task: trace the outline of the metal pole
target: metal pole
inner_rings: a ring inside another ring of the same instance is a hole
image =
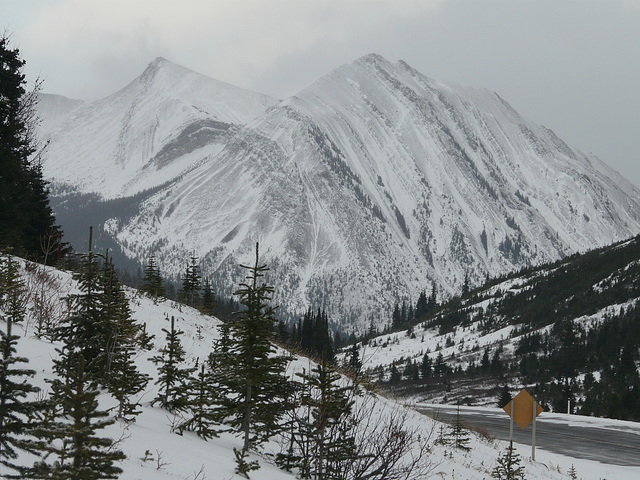
[[[512,399],[510,403],[511,407],[511,411],[510,418],[511,416],[510,425],[510,442],[514,441],[513,440],[513,433],[514,413],[514,400]]]
[[[535,444],[536,424],[537,404],[535,400],[533,402],[533,415],[532,436],[532,461],[535,461]]]

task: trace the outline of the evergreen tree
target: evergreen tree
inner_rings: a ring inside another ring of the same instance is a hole
[[[470,282],[468,272],[465,275],[464,282],[462,287],[461,296],[463,297],[469,294],[470,290]]]
[[[430,296],[428,300],[428,310],[430,311],[434,309],[437,305],[437,288],[435,282],[432,283],[432,288]]]
[[[318,359],[322,357],[322,355],[327,354],[330,361],[334,361],[334,344],[329,331],[329,320],[325,311],[318,309],[315,315],[310,307],[303,317],[300,329],[300,346],[308,355]]]
[[[33,155],[37,150],[35,138],[35,128],[37,124],[36,107],[38,99],[39,81],[32,92],[25,92],[25,77],[22,72],[25,62],[20,57],[19,50],[11,48],[9,38],[5,34],[0,39],[0,242],[0,246],[12,246],[16,252],[42,260],[41,239],[49,233],[56,243],[61,243],[61,230],[55,223],[55,218],[49,204],[47,184],[43,178],[39,155]]]
[[[502,387],[499,397],[498,402],[498,407],[502,408],[509,404],[511,402],[512,398],[510,390],[507,384],[505,383]]]
[[[302,405],[310,413],[302,415],[301,441],[304,445],[302,449],[303,464],[315,480],[321,480],[337,478],[341,478],[341,467],[346,461],[353,460],[356,455],[355,437],[350,430],[352,408],[354,403],[353,396],[353,387],[341,386],[340,382],[341,378],[332,367],[325,355],[309,374],[304,373],[298,374],[303,380],[305,388],[301,401]]]
[[[432,363],[433,363],[428,353],[425,353],[422,360],[420,368],[420,371],[422,378],[428,378],[432,376]]]
[[[149,376],[140,372],[135,362],[135,357],[139,347],[145,347],[150,341],[144,330],[132,317],[128,301],[112,262],[107,252],[103,266],[100,302],[104,343],[104,351],[95,361],[104,364],[104,372],[99,380],[118,401],[118,410],[117,417],[131,420],[140,412],[137,408],[139,404],[132,402],[131,397],[141,392],[146,386],[149,380]]]
[[[378,333],[376,326],[375,327],[373,316],[370,320],[370,322],[367,333],[367,337],[368,339],[372,339],[376,337]]]
[[[155,298],[165,296],[165,291],[162,277],[161,276],[159,268],[155,260],[155,256],[151,255],[144,270],[143,282],[141,290]]]
[[[520,465],[520,456],[514,450],[512,442],[510,444],[506,451],[498,458],[496,466],[492,472],[491,478],[502,480],[524,480],[524,467]]]
[[[444,360],[444,358],[442,352],[439,352],[434,363],[433,368],[433,376],[438,377],[443,376],[447,371],[447,366]]]
[[[398,303],[394,304],[394,309],[392,315],[392,327],[393,329],[397,329],[401,328],[402,324],[402,317],[400,307]]]
[[[281,449],[276,455],[276,464],[287,472],[291,472],[295,468],[299,468],[299,478],[308,478],[309,473],[308,462],[308,442],[303,442],[303,434],[302,430],[304,425],[308,425],[309,421],[303,422],[311,417],[309,412],[301,413],[301,399],[307,390],[305,382],[300,382],[292,378],[288,384],[288,388],[284,403],[284,415],[281,421],[280,445]]]
[[[350,351],[348,365],[348,369],[352,372],[357,375],[360,371],[362,367],[362,362],[360,358],[360,348],[358,344],[354,343],[351,348]]]
[[[448,434],[451,440],[449,443],[451,445],[458,449],[466,451],[470,450],[470,447],[468,445],[470,438],[468,435],[468,430],[465,424],[460,415],[460,409],[458,404],[457,412],[456,416],[453,422],[449,428]]]
[[[428,302],[425,290],[423,290],[420,294],[417,301],[415,311],[415,315],[418,319],[423,317],[427,313],[428,307]]]
[[[51,403],[56,409],[56,421],[49,424],[46,429],[48,440],[46,450],[49,455],[55,455],[54,462],[48,465],[43,462],[36,464],[37,478],[47,478],[57,480],[83,480],[116,479],[122,470],[114,464],[126,458],[122,452],[114,448],[112,439],[97,436],[97,431],[115,422],[106,413],[98,409],[98,399],[99,391],[95,388],[84,358],[81,353],[74,353],[67,344],[62,350],[58,350],[60,356],[56,361],[57,371],[62,373],[62,377],[51,381],[52,396]]]
[[[180,430],[186,430],[195,432],[198,436],[206,440],[213,437],[218,437],[219,430],[213,427],[221,421],[219,403],[219,393],[217,389],[217,383],[219,379],[207,364],[203,361],[197,374],[191,378],[187,388],[188,394],[188,402],[189,418],[180,426]]]
[[[34,421],[31,416],[37,406],[36,402],[27,400],[29,395],[40,390],[32,385],[27,380],[36,373],[32,370],[18,366],[29,362],[27,358],[17,356],[17,344],[20,337],[12,333],[13,324],[24,320],[24,307],[21,300],[23,284],[19,277],[16,264],[9,257],[0,259],[0,281],[6,294],[0,295],[0,316],[6,323],[6,333],[0,330],[0,464],[24,474],[24,469],[14,463],[18,456],[17,449],[35,453],[42,447],[34,432]]]
[[[233,365],[233,369],[224,381],[229,401],[225,406],[225,417],[230,418],[232,429],[243,436],[243,447],[237,458],[239,469],[249,449],[263,442],[278,431],[278,420],[284,413],[284,399],[287,383],[284,371],[287,358],[276,355],[276,349],[269,341],[275,325],[274,308],[269,305],[274,288],[264,283],[262,279],[268,270],[267,266],[260,264],[258,244],[256,244],[255,262],[253,266],[240,265],[249,272],[246,279],[235,293],[240,297],[240,303],[244,308],[237,312],[237,318],[229,324],[232,336],[226,358]]]
[[[401,375],[399,371],[395,362],[395,360],[392,364],[391,368],[389,381],[391,384],[395,384],[399,383],[401,379]]]
[[[285,344],[289,343],[290,335],[286,324],[283,320],[279,320],[277,326],[277,337],[279,341]]]
[[[187,386],[190,376],[194,369],[185,368],[180,365],[185,361],[186,353],[180,342],[180,337],[184,332],[175,328],[175,318],[171,317],[170,325],[170,330],[162,329],[165,333],[166,343],[159,351],[160,355],[155,356],[151,358],[152,362],[158,365],[158,380],[154,383],[160,386],[158,394],[152,404],[158,403],[167,410],[172,411],[181,411],[186,409],[188,401],[187,394]]]
[[[108,390],[118,402],[118,407],[117,418],[122,418],[128,420],[132,420],[141,412],[138,408],[140,403],[132,401],[132,397],[142,392],[146,387],[150,379],[148,375],[140,372],[137,368],[135,361],[137,350],[137,345],[131,341],[123,341],[118,346],[114,353],[112,364],[112,369],[107,386]]]
[[[415,312],[413,307],[410,303],[407,308],[407,311],[406,324],[410,325],[414,322],[415,318]]]
[[[135,348],[149,343],[150,339],[132,317],[126,296],[108,254],[100,255],[94,253],[92,247],[92,229],[90,229],[88,253],[81,255],[80,269],[74,273],[74,278],[79,284],[80,293],[67,298],[72,314],[54,331],[54,338],[65,342],[66,347],[71,351],[81,353],[85,360],[88,371],[92,376],[92,380],[108,388],[113,394],[116,383],[120,383],[117,395],[120,401],[124,401],[125,397],[140,392],[144,387],[146,376],[139,374],[133,360]],[[127,382],[131,382],[131,388],[126,395]],[[67,367],[61,366],[62,371]]]
[[[502,361],[500,359],[500,354],[499,349],[496,349],[492,358],[490,366],[491,373],[495,374],[499,374],[502,371],[503,367]]]
[[[305,314],[302,320],[301,328],[300,333],[301,337],[300,342],[300,346],[303,351],[308,354],[313,354],[313,335],[314,331],[313,320],[313,315],[310,307]]]
[[[70,306],[71,314],[54,332],[54,339],[64,341],[66,347],[71,351],[82,354],[88,368],[93,376],[94,381],[101,381],[105,375],[107,359],[107,345],[109,334],[102,308],[105,304],[105,300],[101,295],[101,290],[103,286],[103,272],[99,263],[100,256],[95,254],[92,249],[92,228],[90,228],[88,253],[81,255],[80,266],[77,272],[74,272],[73,277],[78,283],[78,287],[81,293],[66,297]],[[59,364],[57,372],[60,376],[72,367]],[[64,359],[71,358],[65,355]]]
[[[490,348],[486,347],[485,348],[482,359],[481,358],[480,368],[485,371],[489,369],[491,365],[489,357],[489,349]]]
[[[216,304],[211,284],[207,277],[204,282],[203,288],[202,303],[202,310],[205,314],[210,315],[214,315],[216,307]]]
[[[407,324],[408,320],[408,313],[407,308],[406,301],[403,300],[401,308],[400,319],[400,326],[404,328]]]
[[[200,293],[201,287],[200,283],[201,277],[198,262],[198,257],[192,256],[183,276],[180,294],[180,298],[187,304],[191,306],[197,306],[200,299]]]

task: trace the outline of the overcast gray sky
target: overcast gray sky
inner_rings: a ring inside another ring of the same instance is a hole
[[[489,88],[504,97],[520,114],[548,127],[574,147],[594,153],[640,187],[640,0],[473,0],[179,0],[0,0],[0,24],[9,31],[27,63],[28,78],[43,77],[45,92],[90,100],[106,96],[128,84],[158,55],[206,75],[246,88],[285,99],[332,69],[373,51],[393,61],[402,59],[429,77]]]

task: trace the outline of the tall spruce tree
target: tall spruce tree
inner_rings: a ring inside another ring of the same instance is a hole
[[[247,475],[245,457],[249,450],[265,441],[278,431],[278,419],[284,414],[283,401],[287,385],[287,380],[284,374],[287,358],[276,354],[276,348],[270,341],[275,322],[274,307],[269,304],[274,288],[264,283],[263,278],[268,269],[259,259],[259,247],[256,243],[255,263],[251,266],[240,265],[249,272],[245,280],[234,294],[240,297],[241,310],[237,312],[235,320],[229,324],[231,332],[231,341],[225,358],[234,366],[224,382],[231,402],[227,402],[225,416],[230,419],[234,430],[243,436],[243,447],[237,456],[238,472]]]
[[[98,431],[114,423],[107,413],[98,409],[98,391],[82,354],[73,351],[68,344],[63,349],[58,351],[61,356],[54,362],[61,377],[51,380],[51,403],[55,408],[55,421],[48,424],[46,432],[48,439],[46,450],[53,461],[49,463],[40,462],[35,465],[35,477],[57,480],[84,480],[117,479],[122,470],[114,463],[126,459],[124,454],[115,448],[113,440],[97,436]]]
[[[425,353],[422,360],[420,368],[420,373],[423,379],[431,377],[433,372],[432,371],[433,362],[430,357],[428,353]]]
[[[9,39],[5,33],[0,40],[0,246],[11,246],[16,253],[42,260],[41,238],[50,233],[56,243],[61,242],[61,230],[55,223],[55,218],[49,204],[47,184],[43,178],[39,155],[34,155],[38,149],[35,138],[35,128],[37,123],[36,108],[38,97],[39,81],[32,92],[25,91],[26,80],[22,70],[26,62],[20,58],[19,49],[11,47]]]
[[[425,290],[423,290],[420,294],[417,301],[415,311],[415,317],[420,318],[427,313],[428,307],[428,302]]]
[[[92,247],[92,228],[90,228],[88,253],[81,255],[80,267],[73,277],[78,283],[80,293],[68,296],[71,314],[54,332],[54,339],[63,340],[71,351],[81,352],[94,382],[111,389],[115,382],[114,378],[123,376],[132,382],[130,394],[140,392],[138,382],[144,382],[144,376],[139,375],[133,359],[134,349],[149,340],[142,328],[132,317],[126,296],[107,251],[105,255],[96,254]],[[124,390],[120,389],[118,396],[123,399]]]
[[[510,403],[512,399],[511,392],[509,386],[505,382],[501,388],[498,400],[498,407],[502,408],[509,404]]]
[[[341,377],[332,367],[325,354],[319,363],[308,373],[298,374],[303,381],[304,388],[301,403],[308,413],[301,414],[300,442],[301,472],[316,480],[340,478],[344,463],[355,458],[357,452],[355,437],[350,431],[351,416],[353,404],[353,386],[340,386]]]
[[[155,256],[151,255],[144,269],[142,290],[155,298],[160,297],[165,295],[163,280],[160,273],[159,267],[156,262]]]
[[[101,297],[101,291],[103,284],[103,273],[99,260],[102,256],[96,254],[92,248],[92,228],[90,228],[88,253],[81,255],[80,267],[73,277],[77,282],[80,293],[67,297],[71,312],[70,316],[57,328],[53,335],[54,339],[65,341],[65,347],[73,352],[81,353],[85,360],[86,368],[90,370],[94,381],[100,382],[104,377],[107,359],[106,350],[109,333],[105,328],[105,320],[102,308],[105,300]],[[71,367],[59,363],[55,365],[60,376]],[[66,359],[72,358],[68,355],[61,358]]]
[[[135,360],[138,348],[135,343],[127,339],[125,339],[118,344],[114,352],[107,387],[108,391],[118,402],[118,408],[116,417],[128,420],[133,420],[142,411],[138,409],[139,403],[131,398],[144,390],[149,382],[149,376],[139,371],[136,365]]]
[[[139,372],[135,360],[136,352],[139,347],[144,347],[145,342],[149,340],[140,324],[133,319],[127,298],[112,261],[107,252],[104,258],[100,288],[99,302],[101,323],[100,328],[102,341],[100,347],[101,352],[95,360],[99,367],[96,371],[99,383],[108,389],[109,393],[118,401],[117,418],[132,420],[139,412],[137,402],[132,401],[132,397],[142,391],[146,386],[149,380],[148,375]]]
[[[182,278],[180,297],[182,301],[191,306],[197,306],[199,302],[201,286],[200,282],[201,278],[200,271],[198,264],[198,258],[195,256],[191,256],[189,263]]]
[[[32,385],[27,380],[36,373],[19,365],[28,363],[28,359],[17,355],[17,344],[20,337],[12,333],[13,324],[23,321],[25,312],[22,300],[23,283],[19,277],[16,263],[10,257],[0,258],[0,283],[3,287],[0,297],[0,316],[6,323],[6,331],[0,331],[0,464],[14,470],[21,475],[25,473],[25,469],[13,462],[18,458],[18,449],[34,453],[40,449],[41,445],[35,435],[36,425],[32,415],[38,404],[33,400],[28,400],[28,396],[40,390]]]
[[[111,334],[108,344],[106,376],[103,383],[109,392],[118,402],[117,418],[132,420],[141,412],[138,408],[139,404],[131,398],[143,391],[149,382],[149,375],[140,372],[135,361],[139,348],[144,346],[148,338],[142,328],[133,320],[127,299],[119,282],[112,284],[115,307]]]
[[[209,278],[206,278],[203,285],[202,294],[202,310],[205,314],[210,315],[214,315],[216,308],[216,303],[213,290]]]
[[[180,342],[180,337],[184,332],[175,328],[175,319],[171,316],[170,325],[170,330],[162,329],[166,337],[166,344],[159,351],[160,355],[155,356],[151,358],[152,362],[158,365],[158,380],[154,383],[160,386],[158,394],[152,403],[158,403],[167,410],[172,411],[182,411],[186,409],[188,404],[187,387],[190,376],[194,369],[182,366],[186,358],[186,353]]]
[[[222,421],[220,410],[220,390],[217,386],[219,379],[210,362],[203,362],[200,367],[196,375],[191,377],[187,387],[188,405],[188,418],[180,425],[180,430],[192,431],[205,440],[218,436],[220,429],[215,427]]]

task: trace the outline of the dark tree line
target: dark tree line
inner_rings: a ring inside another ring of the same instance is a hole
[[[56,224],[55,217],[49,204],[48,185],[43,176],[41,162],[42,150],[38,150],[34,135],[38,120],[36,116],[36,108],[39,82],[31,93],[25,89],[26,81],[22,71],[25,61],[20,58],[19,49],[11,47],[9,38],[5,35],[0,38],[0,248],[11,247],[14,253],[41,261],[54,262],[60,255],[67,252],[68,248],[62,241],[62,231]]]
[[[332,362],[335,356],[334,343],[329,326],[330,322],[325,310],[318,309],[315,311],[309,308],[298,322],[293,324],[290,330],[283,321],[279,321],[277,327],[277,337],[287,345],[297,349],[301,349],[307,355],[317,359],[325,358]]]

